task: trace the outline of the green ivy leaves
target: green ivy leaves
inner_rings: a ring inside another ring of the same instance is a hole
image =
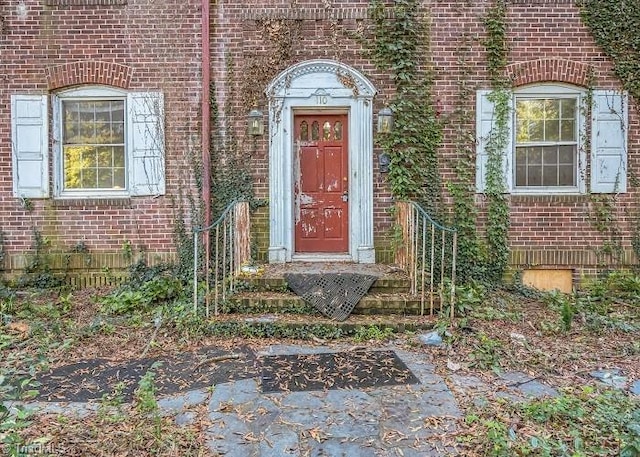
[[[615,74],[621,80],[624,87],[636,100],[640,100],[640,9],[637,1],[611,0],[583,0],[581,7],[582,19],[589,28],[596,42],[613,61]]]
[[[436,213],[441,197],[441,183],[436,152],[442,141],[442,130],[434,109],[431,94],[432,85],[429,72],[418,64],[424,61],[426,52],[425,26],[419,15],[418,7],[419,2],[415,0],[395,0],[391,16],[381,0],[371,0],[370,9],[374,25],[374,37],[371,53],[378,67],[391,72],[391,76],[396,90],[393,98],[389,104],[394,113],[394,128],[391,133],[379,136],[378,143],[390,157],[389,173],[387,177],[392,192],[395,198],[416,200],[428,209],[431,213]]]
[[[487,280],[494,282],[500,282],[506,269],[509,257],[508,233],[510,225],[510,218],[508,202],[506,195],[506,184],[503,164],[505,159],[504,155],[509,141],[510,92],[508,88],[508,82],[504,72],[508,57],[508,48],[506,42],[506,8],[504,0],[496,0],[495,5],[489,11],[485,20],[487,35],[484,44],[487,54],[487,61],[493,92],[489,94],[489,100],[494,104],[494,125],[487,142],[486,149],[488,156],[485,192],[488,198],[486,235],[487,241]]]

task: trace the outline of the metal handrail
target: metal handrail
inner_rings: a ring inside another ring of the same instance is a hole
[[[438,291],[442,303],[444,297],[445,277],[450,280],[450,287],[449,294],[451,310],[450,315],[453,319],[455,312],[455,291],[457,248],[457,230],[451,227],[447,227],[434,220],[421,206],[414,202],[397,202],[397,222],[402,231],[402,245],[396,254],[396,262],[408,272],[410,280],[410,290],[413,295],[420,295],[421,305],[421,315],[425,314],[425,305],[427,290],[429,295],[430,315],[434,315],[434,297],[436,293],[436,273],[439,273],[439,284]],[[451,238],[450,262],[447,262],[447,251],[448,237]],[[436,239],[436,231],[441,232],[440,236]],[[439,242],[439,253],[436,248]],[[449,274],[445,274],[448,268]]]
[[[210,280],[213,279],[214,301],[214,315],[219,314],[219,303],[225,301],[228,294],[232,293],[235,288],[235,281],[242,264],[248,260],[250,251],[249,242],[249,202],[235,200],[228,205],[215,222],[206,227],[197,227],[193,229],[194,242],[193,300],[194,308],[196,314],[199,300],[198,291],[199,240],[200,234],[213,232],[213,239],[209,239],[210,243],[204,243],[205,247],[205,288],[206,317],[210,316],[210,299],[211,287]],[[213,277],[211,273],[211,256],[212,252],[214,256],[214,268]]]

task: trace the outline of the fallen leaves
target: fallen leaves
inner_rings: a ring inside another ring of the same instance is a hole
[[[8,323],[5,327],[6,327],[7,332],[18,336],[23,339],[28,337],[30,333],[31,328],[26,322],[18,321],[13,321]]]

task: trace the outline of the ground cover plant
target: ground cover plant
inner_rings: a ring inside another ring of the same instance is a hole
[[[464,415],[446,438],[461,456],[579,456],[606,455],[628,457],[640,455],[640,404],[637,396],[589,376],[592,371],[617,369],[629,382],[640,379],[640,277],[631,273],[613,273],[586,282],[576,294],[542,293],[520,286],[500,287],[472,283],[460,287],[457,319],[400,316],[381,318],[349,317],[350,328],[325,325],[322,317],[293,313],[277,321],[261,320],[262,314],[226,314],[209,321],[192,313],[192,306],[185,290],[169,275],[158,272],[152,277],[118,288],[86,290],[0,288],[0,397],[5,401],[33,398],[39,387],[34,380],[52,368],[100,357],[115,363],[147,357],[177,356],[209,345],[236,351],[239,346],[258,347],[285,341],[326,346],[336,340],[358,347],[400,347],[430,362],[450,386]],[[29,451],[55,449],[65,455],[207,455],[204,436],[208,426],[206,405],[191,407],[192,421],[179,425],[174,416],[162,414],[157,406],[160,366],[151,366],[139,381],[131,401],[125,400],[122,385],[115,384],[95,404],[95,411],[83,417],[36,413],[0,407],[0,446],[5,455],[23,455]],[[501,391],[500,375],[509,371],[520,371],[558,390],[557,397],[529,400],[479,396],[454,382],[457,375],[474,376]],[[445,343],[428,348],[419,344],[415,331],[398,333],[409,322],[427,324],[439,331]]]

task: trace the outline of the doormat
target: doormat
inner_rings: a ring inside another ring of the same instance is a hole
[[[341,321],[345,320],[351,313],[359,301],[367,292],[377,278],[376,276],[351,273],[289,274],[284,275],[285,280],[291,290],[327,317]]]
[[[261,386],[263,392],[281,392],[364,388],[396,385],[415,384],[420,382],[393,350],[386,351],[358,351],[297,355],[267,356],[259,360],[262,370]]]
[[[117,385],[123,401],[131,401],[141,378],[150,370],[155,373],[154,382],[158,396],[165,396],[184,391],[198,389],[236,380],[259,376],[259,372],[255,367],[255,353],[249,347],[238,347],[232,352],[212,347],[206,347],[194,352],[183,353],[174,357],[137,359],[122,363],[115,364],[105,359],[93,359],[55,368],[51,372],[40,375],[36,379],[40,384],[37,400],[46,401],[66,401],[83,402],[102,399],[104,395],[112,394]]]

